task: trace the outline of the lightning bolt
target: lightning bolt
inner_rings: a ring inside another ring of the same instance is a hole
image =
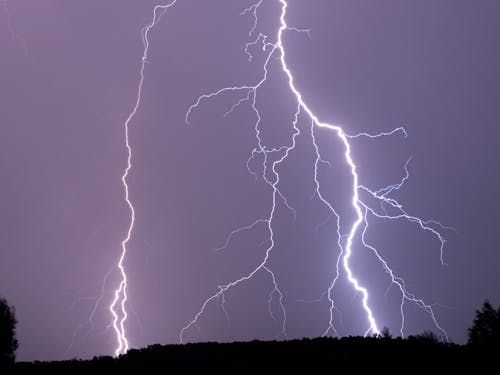
[[[126,334],[125,325],[128,315],[126,307],[127,297],[127,276],[124,264],[128,249],[127,245],[130,241],[135,222],[135,210],[132,202],[130,198],[129,187],[127,182],[127,178],[132,167],[132,159],[133,153],[129,138],[129,134],[130,124],[137,112],[141,102],[143,82],[144,82],[146,62],[148,64],[149,40],[149,35],[151,31],[158,23],[167,10],[175,4],[177,0],[173,0],[164,5],[156,5],[153,10],[153,16],[150,22],[140,31],[143,39],[143,52],[139,72],[139,80],[135,102],[131,111],[126,119],[124,124],[125,136],[125,145],[127,152],[127,164],[121,179],[125,195],[124,199],[130,211],[130,219],[128,228],[125,237],[121,243],[121,253],[117,265],[119,271],[120,279],[119,285],[114,292],[114,297],[109,307],[109,310],[112,316],[112,325],[116,334],[117,344],[115,351],[115,356],[126,353],[129,348],[129,341]]]
[[[400,334],[404,337],[405,317],[404,313],[405,303],[410,302],[419,307],[430,316],[436,327],[448,341],[448,334],[440,325],[431,305],[425,302],[408,290],[403,279],[395,274],[377,249],[366,240],[370,215],[377,219],[392,220],[405,220],[418,225],[422,230],[435,236],[440,243],[440,261],[444,264],[444,249],[445,239],[438,229],[451,229],[434,220],[425,220],[409,214],[399,202],[389,195],[401,188],[409,178],[408,160],[404,167],[405,175],[400,182],[377,190],[371,189],[361,184],[357,165],[353,158],[350,140],[363,137],[371,139],[394,135],[400,133],[405,137],[409,136],[403,127],[376,134],[365,133],[349,134],[339,125],[322,122],[309,106],[296,86],[294,76],[287,63],[286,52],[283,41],[284,34],[288,31],[306,33],[310,38],[310,30],[288,26],[286,20],[288,5],[287,0],[276,0],[280,5],[279,27],[275,36],[275,41],[271,42],[269,36],[261,33],[245,45],[244,51],[251,63],[253,56],[250,49],[260,45],[265,55],[262,77],[257,83],[227,87],[199,96],[186,112],[185,120],[188,125],[192,114],[204,101],[229,93],[242,94],[241,98],[222,116],[228,116],[241,105],[249,103],[256,118],[254,127],[257,146],[252,151],[247,163],[247,170],[257,178],[261,178],[270,187],[272,194],[272,202],[268,216],[257,219],[249,225],[235,229],[229,234],[220,250],[227,248],[233,237],[244,231],[251,230],[260,225],[265,225],[268,231],[267,246],[263,259],[255,268],[240,278],[219,286],[217,291],[203,302],[200,309],[180,332],[179,341],[183,343],[188,330],[197,325],[199,319],[210,303],[219,301],[224,312],[225,292],[254,277],[261,272],[269,275],[272,283],[269,299],[269,312],[272,318],[276,318],[272,308],[273,295],[278,295],[282,318],[281,333],[286,339],[286,313],[283,294],[279,287],[278,280],[269,265],[269,260],[276,241],[273,230],[273,221],[279,201],[292,211],[295,218],[295,210],[291,207],[279,188],[279,167],[295,149],[296,137],[301,133],[297,124],[299,116],[306,117],[310,122],[310,134],[315,152],[314,173],[315,192],[313,196],[318,198],[336,220],[338,254],[335,259],[335,271],[328,289],[324,293],[328,298],[330,305],[330,318],[323,335],[338,334],[334,324],[334,313],[337,309],[334,297],[337,282],[344,275],[355,291],[361,295],[361,306],[365,314],[367,327],[365,336],[370,334],[379,335],[380,331],[373,309],[370,304],[370,295],[368,289],[359,281],[351,267],[350,261],[354,251],[353,244],[358,238],[364,247],[371,251],[389,277],[391,284],[397,287],[402,295],[400,307],[401,319]],[[261,116],[257,107],[257,96],[259,89],[269,77],[269,63],[272,57],[277,57],[282,72],[286,77],[289,90],[296,102],[296,110],[292,124],[292,136],[289,144],[276,148],[267,148],[263,143],[261,137]],[[345,163],[349,169],[352,181],[351,190],[351,206],[356,214],[347,233],[341,233],[341,216],[331,203],[323,195],[318,175],[319,163],[330,163],[321,157],[315,133],[318,128],[326,129],[334,134],[343,146]],[[240,15],[251,14],[253,22],[248,35],[252,37],[258,26],[258,14],[264,0],[260,0],[242,11]],[[363,200],[360,193],[366,194],[379,203],[382,212],[375,210]],[[257,155],[262,157],[261,167],[263,171],[259,174],[250,167]],[[271,156],[276,157],[275,161],[269,162]],[[387,208],[392,210],[388,213]]]

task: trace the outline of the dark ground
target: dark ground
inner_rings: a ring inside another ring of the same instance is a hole
[[[180,345],[153,345],[143,349],[134,349],[116,359],[111,357],[96,357],[91,360],[78,360],[51,362],[21,362],[14,365],[15,372],[23,372],[27,370],[43,371],[108,370],[150,368],[172,369],[181,368],[315,368],[344,369],[371,369],[381,371],[391,371],[436,370],[495,369],[499,350],[473,349],[466,346],[442,343],[428,337],[412,337],[405,339],[347,337],[342,339],[325,338],[284,341],[257,341],[225,344],[215,343],[203,343]]]

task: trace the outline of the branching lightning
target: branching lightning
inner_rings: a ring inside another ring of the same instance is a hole
[[[277,241],[274,229],[276,214],[280,207],[288,210],[295,220],[297,213],[281,189],[280,168],[295,150],[300,135],[310,137],[314,153],[313,175],[314,187],[312,198],[319,200],[329,213],[327,220],[335,217],[336,227],[336,241],[332,245],[332,276],[322,295],[329,302],[329,318],[324,327],[323,335],[339,335],[334,323],[334,313],[339,311],[336,302],[336,289],[341,278],[345,278],[361,298],[360,305],[365,317],[364,328],[365,335],[379,335],[381,331],[372,303],[369,288],[360,281],[351,264],[353,254],[360,249],[355,248],[356,241],[375,258],[393,286],[399,291],[400,335],[405,338],[405,309],[407,304],[414,304],[430,317],[436,329],[448,340],[448,334],[439,321],[433,306],[412,292],[403,278],[394,271],[379,249],[368,241],[370,220],[405,221],[415,225],[422,231],[435,237],[439,244],[439,258],[442,265],[446,265],[444,250],[446,240],[441,231],[452,229],[435,220],[422,218],[411,214],[392,194],[403,188],[410,176],[409,167],[411,157],[404,165],[404,174],[399,182],[377,189],[365,185],[360,182],[359,168],[353,156],[353,143],[360,138],[373,139],[398,135],[408,137],[407,131],[402,127],[373,134],[366,132],[351,134],[339,125],[322,122],[319,115],[311,109],[296,85],[294,75],[288,64],[284,38],[287,32],[302,33],[311,38],[311,31],[287,25],[288,0],[272,0],[281,6],[275,36],[258,33],[259,13],[265,5],[264,0],[259,0],[242,11],[240,16],[250,16],[252,21],[248,34],[249,39],[243,50],[250,63],[253,59],[252,49],[259,46],[265,56],[260,79],[255,82],[225,87],[201,95],[186,109],[185,124],[190,125],[192,114],[204,103],[212,99],[229,93],[239,95],[239,99],[221,116],[229,116],[242,106],[248,105],[256,119],[253,125],[255,144],[246,162],[248,172],[268,187],[272,198],[268,212],[247,225],[241,226],[231,231],[217,251],[222,251],[228,248],[234,238],[243,232],[264,226],[267,238],[259,246],[265,246],[264,254],[258,265],[239,278],[217,286],[216,291],[203,301],[200,308],[181,330],[179,334],[179,341],[184,344],[186,335],[191,328],[198,326],[198,321],[211,303],[217,303],[229,322],[229,316],[225,306],[227,292],[261,274],[269,280],[267,307],[270,317],[280,324],[276,337],[287,339],[287,302],[278,277],[271,267],[270,260]],[[128,178],[133,166],[133,150],[130,140],[130,128],[141,104],[143,87],[150,46],[150,34],[162,17],[178,0],[170,0],[166,4],[154,6],[150,22],[142,28],[143,50],[139,68],[137,89],[133,105],[123,124],[126,155],[126,164],[121,177],[125,203],[129,212],[128,225],[122,241],[118,260],[114,268],[106,274],[97,297],[81,297],[69,309],[73,309],[80,300],[95,300],[89,319],[77,328],[67,352],[71,349],[79,330],[87,325],[92,325],[98,306],[105,299],[106,291],[112,273],[118,271],[119,279],[108,308],[111,318],[111,325],[116,337],[115,357],[124,354],[130,349],[130,340],[127,334],[126,324],[130,308],[128,304],[128,281],[125,263],[136,219],[135,208],[130,193]],[[288,91],[294,99],[294,112],[290,114],[290,137],[282,146],[269,148],[262,139],[262,117],[259,108],[260,91],[271,75],[271,63],[274,59],[279,62],[279,73],[285,77]],[[320,163],[331,165],[323,158],[317,138],[319,128],[331,133],[343,147],[343,162],[350,172],[350,206],[355,218],[345,226],[347,220],[327,197],[323,190],[319,174]],[[13,29],[7,0],[0,0],[7,18],[7,26],[12,38],[21,41],[27,55],[26,42]],[[306,132],[299,125],[302,118],[310,125]],[[347,233],[341,230],[347,226]]]
[[[117,346],[114,352],[116,356],[126,353],[129,347],[129,341],[126,334],[125,325],[128,315],[126,307],[127,298],[127,275],[124,265],[124,261],[127,254],[127,244],[130,241],[135,222],[135,210],[129,194],[129,187],[127,182],[127,178],[132,167],[132,149],[129,139],[129,134],[130,124],[137,112],[141,102],[142,90],[144,79],[145,66],[148,61],[149,44],[149,34],[160,20],[162,16],[169,8],[175,4],[177,0],[173,0],[165,5],[156,5],[153,10],[153,16],[151,22],[142,29],[143,44],[144,48],[139,73],[139,80],[136,99],[132,110],[129,114],[124,123],[125,137],[125,144],[127,151],[127,164],[121,179],[124,189],[126,203],[130,211],[130,220],[126,235],[121,244],[121,253],[117,265],[120,276],[120,280],[118,288],[114,292],[114,298],[108,309],[112,316],[112,323],[117,339]]]
[[[261,46],[265,55],[262,77],[256,84],[245,84],[222,88],[200,96],[187,110],[185,120],[189,125],[191,115],[203,102],[227,93],[242,93],[241,97],[223,116],[229,115],[244,103],[249,103],[256,119],[254,125],[256,144],[247,162],[247,170],[257,178],[261,178],[270,188],[272,195],[272,203],[267,217],[257,219],[249,225],[243,226],[232,231],[218,250],[227,248],[231,240],[241,232],[254,229],[257,225],[266,225],[268,234],[267,247],[263,258],[258,266],[240,278],[219,286],[217,291],[205,300],[193,318],[180,332],[179,339],[181,343],[185,341],[186,332],[198,323],[199,319],[210,303],[218,301],[224,310],[225,292],[254,277],[259,273],[268,273],[272,282],[272,288],[269,297],[269,312],[272,318],[276,320],[276,315],[272,308],[273,297],[277,294],[281,312],[281,335],[286,338],[286,320],[285,297],[279,287],[278,279],[270,267],[269,260],[276,241],[273,229],[273,221],[279,202],[296,214],[280,190],[279,185],[280,180],[279,167],[295,149],[296,138],[300,133],[298,123],[299,115],[308,118],[311,125],[310,134],[315,153],[314,174],[315,191],[313,197],[317,197],[330,212],[330,217],[336,217],[337,239],[335,246],[339,250],[336,257],[333,277],[326,294],[330,304],[330,318],[323,335],[338,334],[334,324],[334,313],[337,309],[335,302],[335,290],[338,280],[345,276],[354,289],[361,297],[361,307],[365,313],[367,326],[365,334],[380,335],[380,329],[371,306],[369,290],[359,281],[351,267],[350,261],[354,250],[354,241],[359,240],[376,258],[392,283],[401,293],[400,311],[401,315],[400,334],[404,337],[405,318],[404,309],[407,302],[414,303],[430,316],[435,326],[448,341],[447,333],[440,325],[431,305],[423,301],[408,290],[403,279],[395,274],[377,249],[366,240],[369,223],[369,215],[376,219],[393,220],[405,220],[418,225],[423,230],[435,236],[440,244],[440,262],[444,264],[444,249],[445,239],[436,227],[443,229],[451,229],[434,220],[425,220],[409,214],[397,200],[391,197],[392,193],[400,189],[409,178],[408,160],[404,167],[405,175],[400,182],[377,190],[371,189],[361,184],[357,165],[353,158],[350,140],[363,137],[370,139],[394,135],[400,133],[407,138],[407,132],[402,126],[390,131],[373,134],[365,132],[353,135],[346,132],[341,126],[322,122],[305,101],[301,92],[296,88],[294,76],[287,63],[283,38],[287,31],[307,33],[310,38],[310,31],[288,26],[286,21],[288,4],[286,0],[276,0],[280,5],[279,27],[273,41],[269,36],[262,33],[245,45],[244,51],[250,63],[253,57],[250,47]],[[269,64],[273,56],[280,61],[281,72],[286,78],[289,90],[296,102],[296,110],[292,126],[293,131],[289,144],[276,148],[266,148],[261,137],[261,116],[257,107],[257,99],[259,90],[270,75]],[[341,223],[344,219],[322,193],[318,172],[319,163],[330,163],[322,158],[316,138],[316,131],[319,127],[332,132],[342,144],[344,151],[344,161],[349,169],[352,180],[351,194],[351,205],[355,215],[347,233],[341,233]],[[258,15],[264,0],[260,0],[242,11],[240,15],[251,15],[253,22],[248,35],[252,37],[257,29],[259,21]],[[249,166],[257,155],[262,157],[262,172],[258,175],[256,171]],[[374,209],[362,199],[361,193],[366,194],[381,205],[380,211]],[[270,163],[271,154],[277,159]],[[267,175],[270,170],[272,174],[272,179]]]

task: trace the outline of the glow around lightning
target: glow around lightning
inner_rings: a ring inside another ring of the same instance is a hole
[[[240,278],[219,286],[217,291],[203,302],[200,309],[181,331],[179,337],[181,343],[185,341],[185,335],[193,327],[197,327],[199,318],[205,313],[207,306],[211,303],[220,303],[224,313],[225,292],[254,277],[259,273],[267,274],[271,282],[269,298],[269,313],[273,319],[278,318],[272,308],[273,299],[277,296],[280,308],[281,327],[279,335],[286,338],[286,312],[285,305],[286,297],[279,287],[279,281],[269,264],[270,256],[276,242],[273,226],[274,217],[280,202],[289,209],[295,217],[296,212],[279,189],[280,176],[279,171],[280,166],[295,149],[296,137],[301,133],[298,126],[299,116],[307,117],[311,125],[310,134],[315,153],[314,174],[315,189],[314,194],[330,212],[330,217],[336,217],[337,241],[331,246],[337,251],[333,267],[333,277],[326,294],[330,304],[330,318],[323,334],[338,334],[334,324],[334,312],[337,308],[335,302],[335,289],[340,278],[345,277],[361,297],[361,305],[366,317],[366,328],[365,335],[371,334],[380,335],[380,329],[372,307],[368,288],[360,282],[351,267],[350,260],[353,253],[360,249],[355,249],[353,243],[358,239],[377,259],[393,285],[397,287],[401,294],[400,312],[401,316],[400,334],[404,338],[405,316],[405,303],[413,303],[430,316],[436,328],[448,340],[447,332],[441,327],[432,306],[416,296],[408,290],[403,279],[392,271],[388,262],[382,257],[377,249],[368,243],[366,236],[369,225],[369,217],[387,220],[404,220],[417,225],[424,231],[434,235],[440,243],[440,262],[444,264],[444,250],[445,239],[436,227],[443,229],[450,229],[433,220],[426,220],[410,215],[398,201],[391,197],[391,193],[400,189],[409,178],[408,160],[404,167],[405,175],[400,182],[377,190],[361,185],[357,165],[353,157],[350,140],[363,137],[370,139],[401,134],[407,138],[407,131],[402,126],[393,130],[372,134],[365,132],[357,134],[349,134],[341,126],[322,122],[319,117],[308,105],[295,84],[294,76],[287,63],[287,57],[283,39],[286,32],[306,33],[311,38],[310,31],[288,26],[286,19],[288,4],[286,0],[276,0],[280,5],[279,27],[273,38],[261,33],[245,45],[244,51],[250,63],[253,57],[249,47],[261,46],[265,55],[261,79],[254,84],[245,84],[222,88],[200,96],[186,111],[186,123],[189,124],[192,113],[206,101],[217,96],[229,93],[243,95],[223,116],[227,116],[242,105],[249,104],[256,118],[254,125],[256,146],[252,151],[247,164],[248,171],[256,177],[260,177],[269,186],[272,196],[272,203],[267,216],[257,219],[252,223],[233,230],[227,237],[223,245],[216,250],[225,250],[233,238],[244,231],[251,230],[258,226],[265,226],[268,233],[267,246],[262,261],[252,270]],[[280,147],[269,149],[263,143],[261,137],[261,116],[257,107],[259,89],[270,75],[269,63],[273,57],[279,60],[282,74],[286,77],[289,90],[296,102],[296,110],[292,124],[292,135],[289,143]],[[344,161],[350,171],[352,182],[350,203],[355,213],[355,219],[349,224],[347,233],[341,233],[341,223],[344,219],[329,201],[324,197],[318,175],[319,162],[329,163],[322,159],[316,138],[316,131],[319,127],[332,132],[340,141],[344,150]],[[259,19],[258,15],[264,0],[260,0],[244,10],[241,15],[250,15],[253,21],[248,35],[251,39],[258,28]],[[258,176],[256,171],[250,167],[256,156],[262,157],[262,172]],[[380,204],[380,209],[375,209],[362,199],[361,192]],[[271,154],[277,157],[275,161],[269,162]],[[272,174],[272,178],[268,177],[269,170]]]
[[[114,297],[109,307],[109,310],[112,316],[112,325],[116,335],[117,343],[115,351],[116,356],[126,353],[129,348],[129,340],[127,337],[125,325],[128,315],[126,307],[127,298],[127,276],[124,264],[125,259],[128,250],[127,246],[130,241],[135,222],[135,210],[132,202],[130,198],[129,187],[127,182],[127,178],[132,167],[132,159],[133,153],[129,138],[129,133],[131,122],[136,114],[141,103],[142,91],[145,69],[148,59],[149,45],[150,47],[149,36],[150,32],[157,24],[160,20],[162,16],[169,8],[175,4],[177,0],[173,0],[165,5],[156,5],[153,10],[153,16],[151,22],[142,29],[143,44],[144,48],[139,71],[139,80],[136,99],[132,110],[128,115],[124,123],[125,137],[125,144],[127,152],[127,164],[121,179],[124,189],[125,197],[125,201],[130,211],[130,220],[126,235],[121,244],[121,253],[117,265],[120,276],[119,286],[114,290]]]

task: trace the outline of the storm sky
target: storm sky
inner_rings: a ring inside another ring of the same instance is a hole
[[[500,304],[500,250],[497,245],[500,204],[496,195],[500,189],[498,139],[500,135],[500,3],[495,0],[376,0],[288,0],[287,25],[310,30],[310,34],[288,31],[283,38],[288,63],[304,99],[322,121],[341,125],[347,134],[381,132],[404,126],[409,138],[399,133],[378,140],[362,138],[350,140],[361,183],[375,190],[400,181],[409,158],[410,179],[394,196],[413,215],[438,221],[457,230],[443,229],[445,266],[440,263],[439,240],[413,223],[370,218],[367,240],[378,249],[398,276],[405,278],[407,289],[433,306],[437,318],[453,342],[464,343],[475,312],[486,297],[495,305]],[[108,308],[119,279],[115,267],[130,218],[121,181],[127,158],[123,125],[135,102],[142,52],[141,28],[151,20],[155,0],[1,0],[0,11],[0,292],[17,310],[20,360],[49,360],[112,354],[117,344]],[[134,162],[128,180],[137,218],[125,263],[129,284],[127,334],[132,347],[179,342],[179,334],[199,310],[204,301],[222,285],[246,275],[261,262],[270,243],[266,226],[257,226],[232,238],[225,250],[217,251],[232,230],[269,216],[273,190],[262,180],[262,159],[256,158],[246,166],[255,144],[255,113],[247,102],[225,117],[224,113],[245,94],[227,94],[202,102],[185,124],[186,109],[201,95],[228,86],[256,83],[262,75],[264,52],[258,45],[251,48],[254,57],[250,63],[243,48],[261,32],[275,43],[280,13],[279,0],[264,0],[255,32],[249,37],[253,22],[251,14],[239,14],[253,2],[245,0],[177,0],[150,34],[150,47],[140,107],[129,128]],[[278,198],[274,224],[275,244],[268,263],[279,283],[287,313],[287,338],[320,337],[328,326],[329,306],[325,293],[333,278],[338,254],[336,221],[314,193],[314,150],[308,117],[299,115],[297,147],[280,167],[280,188],[297,217]],[[197,324],[185,332],[185,341],[226,341],[280,338],[282,318],[276,298],[272,301],[274,320],[267,310],[272,281],[266,272],[259,272],[254,278],[225,293],[225,315],[220,299],[209,304]],[[269,78],[258,93],[263,143],[270,148],[290,144],[295,103],[277,58],[269,62]],[[359,240],[353,242],[352,270],[370,292],[370,302],[379,326],[399,335],[401,297],[381,265]],[[350,200],[352,180],[345,163],[343,146],[334,132],[315,130],[323,160],[318,170],[323,194],[340,212],[343,234],[355,219]],[[360,298],[342,273],[335,290],[334,323],[339,335],[361,335],[369,328]],[[407,303],[405,335],[436,329],[427,313]]]

